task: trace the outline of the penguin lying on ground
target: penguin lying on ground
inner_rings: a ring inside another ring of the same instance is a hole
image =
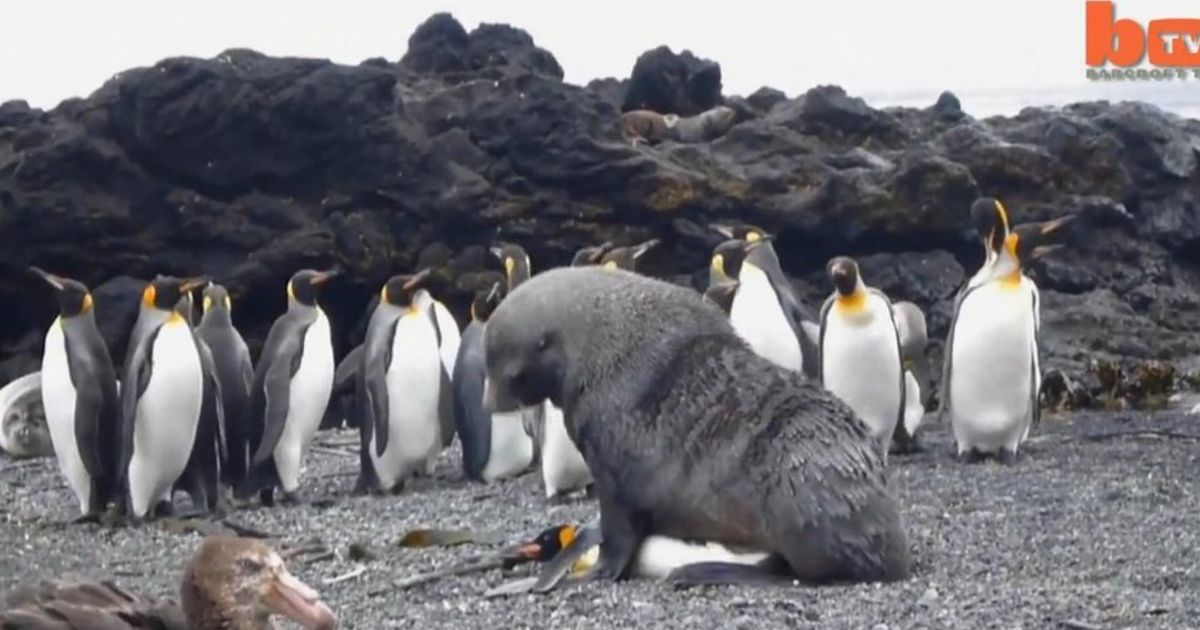
[[[317,301],[318,290],[327,281],[339,273],[337,269],[320,272],[306,268],[294,274],[287,283],[288,310],[276,320],[269,331],[256,367],[251,392],[250,445],[253,452],[247,477],[234,492],[237,498],[244,499],[258,492],[264,505],[274,505],[274,487],[280,486],[286,500],[297,501],[303,457],[316,432],[328,404],[335,370],[329,321]]]
[[[194,507],[204,512],[215,508],[219,493],[221,426],[223,422],[219,388],[210,352],[191,328],[187,313],[191,306],[189,291],[207,282],[207,278],[183,279],[159,275],[143,292],[143,307],[120,390],[122,425],[121,471],[128,500],[128,515],[134,522],[146,518],[152,509],[161,514],[172,513],[172,491],[180,486],[192,496]]]
[[[752,250],[747,248],[745,257],[750,260],[752,268],[750,278],[755,286],[770,285],[771,292],[777,297],[778,308],[782,310],[799,343],[802,356],[803,374],[816,380],[819,368],[816,358],[818,318],[815,313],[798,299],[790,281],[783,272],[772,242],[775,237],[761,228],[747,224],[714,224],[709,227],[729,239],[745,241],[749,243],[760,243]],[[715,265],[710,265],[710,284],[728,279],[741,279],[739,270],[724,270]]]
[[[411,475],[423,470],[444,448],[441,403],[447,392],[435,313],[428,303],[422,308],[415,295],[430,273],[425,270],[416,274],[392,276],[383,286],[379,303],[371,316],[363,346],[363,361],[357,373],[357,407],[363,414],[360,430],[360,474],[356,491],[399,492]]]
[[[487,291],[478,291],[471,305],[471,322],[465,330],[453,381],[455,394],[456,421],[462,445],[462,463],[464,476],[472,480],[489,483],[498,479],[516,476],[529,469],[533,462],[534,445],[531,436],[524,430],[521,411],[491,414],[483,409],[482,400],[486,375],[486,368],[483,342],[486,323],[492,312],[502,299],[504,290],[497,282]]]
[[[768,555],[760,564],[706,563],[681,572],[689,580],[757,581],[771,575],[811,583],[905,579],[911,572],[909,544],[879,447],[846,404],[817,384],[756,354],[738,337],[727,320],[693,291],[631,272],[586,268],[554,269],[535,276],[510,293],[494,312],[484,333],[488,379],[484,407],[499,412],[547,399],[564,409],[565,426],[594,474],[604,543],[592,576],[603,579],[627,578],[641,543],[650,536],[710,542]]]
[[[893,313],[899,332],[901,351],[904,363],[906,388],[904,417],[902,422],[897,423],[893,436],[892,447],[897,453],[911,453],[921,450],[917,437],[917,431],[924,417],[931,386],[928,358],[925,353],[927,345],[927,333],[925,316],[918,306],[908,300],[893,303]]]
[[[827,266],[827,274],[835,289],[822,306],[820,320],[819,355],[821,362],[820,381],[822,385],[846,402],[867,425],[872,435],[886,452],[895,428],[905,413],[906,386],[898,328],[894,319],[891,301],[880,291],[865,285],[855,260],[845,256],[832,259]]]
[[[82,520],[97,520],[110,504],[117,503],[120,497],[119,470],[121,419],[115,372],[108,350],[95,322],[94,302],[88,288],[78,281],[53,275],[38,268],[30,269],[56,290],[59,314],[47,330],[40,374],[42,403],[54,451],[61,471],[77,499]]]
[[[979,220],[988,215],[978,202],[971,210],[979,225],[989,225],[985,241],[993,249],[983,267],[957,295],[945,350],[940,414],[948,414],[955,436],[958,457],[966,461],[977,461],[984,455],[996,455],[1003,463],[1015,463],[1020,445],[1040,416],[1039,400],[1040,376],[1039,354],[1040,304],[1036,284],[1022,273],[1022,267],[1052,250],[1054,246],[1044,246],[1055,233],[1072,220],[1072,215],[1042,223],[1032,223],[1016,226],[1001,240],[997,235],[1006,232],[1005,223]],[[1007,217],[1000,203],[989,199],[997,217]]]

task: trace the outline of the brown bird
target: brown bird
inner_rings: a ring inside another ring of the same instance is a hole
[[[280,555],[260,540],[227,536],[213,536],[204,540],[187,564],[180,585],[181,605],[169,600],[152,602],[141,599],[110,581],[88,582],[47,581],[17,588],[8,595],[7,609],[0,613],[0,630],[218,630],[268,630],[274,627],[270,619],[274,615],[283,615],[310,630],[334,630],[337,626],[336,618],[317,593],[290,573]]]

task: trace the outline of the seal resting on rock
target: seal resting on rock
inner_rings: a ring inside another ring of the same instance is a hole
[[[484,396],[486,407],[503,412],[548,399],[563,409],[566,429],[593,473],[604,543],[591,579],[625,579],[644,539],[653,535],[693,541],[709,541],[744,550],[767,552],[769,562],[749,568],[809,583],[888,581],[906,578],[911,572],[910,546],[888,483],[883,459],[866,426],[843,402],[802,376],[757,355],[736,333],[719,310],[705,304],[696,292],[625,270],[578,267],[549,270],[523,283],[495,309],[485,335],[488,382]]]
[[[736,117],[736,111],[728,106],[718,106],[694,116],[680,117],[675,114],[661,114],[654,111],[641,109],[624,112],[620,118],[620,127],[623,137],[632,144],[636,145],[640,142],[657,142],[663,140],[671,140],[681,143],[698,143],[710,141],[719,137],[728,131]]]

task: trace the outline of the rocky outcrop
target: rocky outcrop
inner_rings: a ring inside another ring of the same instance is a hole
[[[470,291],[494,280],[499,268],[484,247],[500,239],[525,245],[537,269],[567,264],[576,248],[607,240],[620,245],[658,238],[662,243],[643,260],[646,272],[702,287],[708,253],[718,240],[708,222],[748,220],[776,233],[780,259],[813,304],[827,293],[822,266],[835,254],[859,256],[868,281],[927,310],[935,360],[947,328],[954,291],[978,265],[982,254],[969,229],[966,209],[979,194],[1002,198],[1018,223],[1079,212],[1064,249],[1029,271],[1042,287],[1046,366],[1094,400],[1106,391],[1143,391],[1101,384],[1104,361],[1128,381],[1144,371],[1137,362],[1167,361],[1179,376],[1195,369],[1200,350],[1200,125],[1138,103],[1087,103],[978,120],[949,92],[925,109],[878,109],[835,86],[819,86],[793,98],[767,87],[744,98],[724,96],[718,63],[660,47],[639,57],[628,80],[600,80],[583,87],[564,83],[559,63],[520,29],[486,24],[469,33],[449,15],[439,14],[417,29],[399,63],[374,58],[356,66],[230,50],[212,59],[174,58],[119,74],[91,95],[42,112],[17,101],[0,105],[0,304],[0,382],[32,366],[54,307],[48,290],[23,270],[32,263],[98,286],[102,324],[118,362],[138,278],[204,272],[231,287],[235,317],[255,353],[271,322],[284,308],[284,282],[297,267],[340,265],[346,272],[323,296],[335,325],[339,355],[361,339],[366,305],[388,275],[427,265],[437,268],[437,292],[464,323]],[[636,146],[623,142],[616,123],[622,111],[637,107],[689,116],[722,103],[739,112],[733,128],[710,143]]]

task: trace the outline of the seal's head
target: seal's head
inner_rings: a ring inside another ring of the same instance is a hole
[[[511,411],[547,400],[566,410],[579,392],[599,384],[634,387],[641,379],[660,372],[658,363],[668,361],[675,347],[688,343],[696,334],[735,334],[722,313],[705,304],[697,292],[625,270],[591,267],[555,268],[525,281],[502,301],[490,318],[485,335],[488,383],[484,397],[485,408],[494,412]]]

